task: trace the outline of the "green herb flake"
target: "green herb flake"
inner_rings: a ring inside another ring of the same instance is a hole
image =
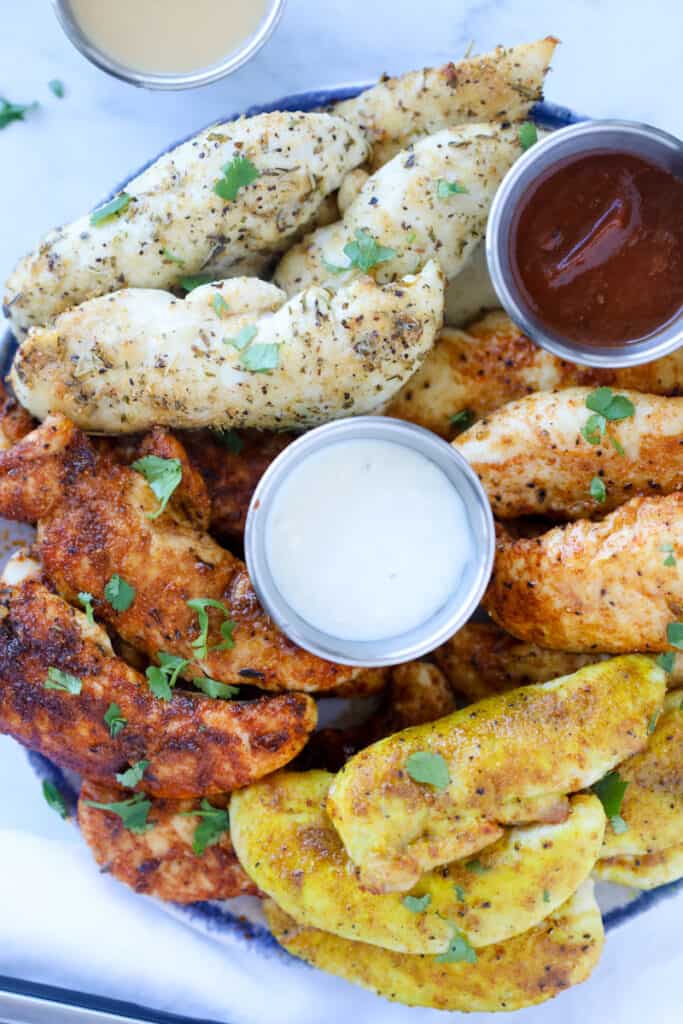
[[[402,902],[404,907],[411,912],[416,913],[424,912],[431,902],[431,895],[427,893],[420,897],[409,895],[403,897]]]
[[[598,445],[601,441],[606,429],[606,421],[603,415],[597,414],[592,414],[581,429],[581,434],[588,443],[594,446]]]
[[[544,889],[543,892],[543,901],[548,904],[551,900],[551,896],[550,892],[546,889]]]
[[[415,782],[428,784],[439,790],[445,789],[450,784],[450,776],[447,762],[440,754],[427,751],[419,751],[411,754],[406,763],[406,769],[409,775]]]
[[[207,847],[220,841],[221,836],[229,829],[229,814],[227,810],[215,807],[206,799],[202,799],[199,809],[181,813],[185,816],[196,816],[202,819],[197,827],[194,835],[192,848],[195,855],[200,856],[204,853]]]
[[[52,782],[45,780],[42,784],[42,790],[44,798],[49,807],[59,814],[64,819],[68,819],[68,811],[65,799],[61,792]]]
[[[594,500],[602,504],[606,501],[607,491],[603,480],[596,475],[591,481],[589,489],[589,493]]]
[[[659,550],[667,555],[666,556],[662,564],[666,567],[676,567],[677,563],[675,555],[675,549],[673,543],[667,542],[659,545]]]
[[[180,257],[171,252],[168,248],[162,248],[162,255],[165,260],[179,265],[184,265],[185,261]]]
[[[260,172],[248,158],[237,154],[232,160],[222,167],[223,176],[214,183],[213,192],[225,201],[233,202],[242,188],[252,183],[260,177]]]
[[[658,720],[660,716],[660,712],[656,710],[651,717],[648,724],[647,731],[648,735],[652,735],[656,728]]]
[[[618,455],[623,456],[625,455],[625,451],[623,447],[617,438],[611,435],[609,437],[610,442]]]
[[[128,769],[122,773],[116,773],[116,781],[122,786],[126,788],[133,788],[141,781],[150,762],[144,759],[134,764]]]
[[[235,646],[231,635],[236,625],[230,618],[230,611],[223,602],[208,598],[195,598],[187,601],[188,607],[197,612],[199,635],[190,643],[199,659],[205,659],[210,651],[218,651],[231,649]],[[216,646],[209,648],[208,643],[209,618],[207,608],[214,608],[222,613],[224,620],[220,627],[220,631],[224,641]]]
[[[465,863],[465,869],[475,874],[480,875],[487,873],[491,868],[484,866],[478,858],[475,858]]]
[[[332,274],[337,275],[348,272],[351,268],[351,265],[345,267],[338,265],[332,263],[323,257],[322,262],[324,267],[327,272]]]
[[[240,691],[239,687],[222,683],[208,677],[195,677],[192,681],[197,688],[207,696],[213,699],[232,699],[238,696]]]
[[[93,606],[93,595],[88,592],[79,592],[78,599],[85,612],[88,623],[92,625],[95,625]]]
[[[455,884],[454,889],[457,899],[461,902],[466,902],[466,894],[465,890],[462,886]]]
[[[114,738],[119,735],[128,723],[126,718],[122,716],[120,707],[115,703],[111,703],[104,715],[104,721],[108,728],[111,737]]]
[[[667,625],[667,640],[670,645],[678,649],[683,650],[683,622],[674,622]]]
[[[65,90],[64,83],[58,79],[53,79],[48,82],[48,87],[55,97],[61,99],[65,98]]]
[[[538,141],[538,136],[537,129],[534,123],[530,122],[525,122],[518,128],[518,137],[519,143],[523,151],[526,151]]]
[[[665,672],[669,673],[673,672],[675,661],[675,654],[672,652],[666,652],[656,657],[655,661],[658,666],[662,668]]]
[[[450,424],[454,427],[457,434],[461,433],[468,429],[475,421],[476,417],[474,412],[469,409],[464,409],[450,417]]]
[[[216,429],[212,430],[212,434],[216,442],[233,454],[239,455],[244,447],[244,441],[240,434],[235,430],[230,427],[225,429]]]
[[[163,513],[171,496],[182,480],[182,465],[179,459],[167,459],[154,455],[148,455],[132,463],[132,469],[144,476],[153,492],[160,502],[159,508],[153,513],[147,513],[147,518],[154,520]]]
[[[91,213],[90,218],[90,224],[94,226],[98,226],[126,210],[133,198],[126,192],[121,192],[111,200]]]
[[[250,345],[257,333],[257,328],[252,325],[247,325],[240,329],[235,337],[224,338],[224,342],[230,345],[241,352]]]
[[[179,282],[180,287],[187,293],[189,293],[196,289],[212,282],[214,279],[211,275],[203,274],[199,274],[195,275],[191,275],[181,278]]]
[[[279,344],[271,343],[254,344],[241,354],[240,361],[241,368],[251,372],[268,372],[278,368],[279,364]]]
[[[213,309],[217,316],[222,319],[229,314],[229,306],[219,292],[215,292],[213,297],[212,304]]]
[[[597,795],[603,805],[605,813],[610,822],[615,833],[620,834],[626,831],[628,827],[620,813],[624,795],[629,785],[628,781],[623,780],[616,770],[608,773],[591,787],[593,792]]]
[[[589,410],[603,416],[606,420],[614,422],[623,420],[632,417],[635,412],[635,407],[632,401],[625,395],[614,394],[610,387],[604,386],[596,389],[587,396],[585,404]]]
[[[475,963],[477,960],[477,955],[474,949],[464,935],[452,924],[452,934],[448,950],[444,953],[436,956],[435,961],[438,963],[451,963],[462,962]]]
[[[27,114],[38,108],[39,104],[35,102],[25,105],[12,103],[4,98],[0,98],[0,130],[5,128],[12,122],[25,120]]]
[[[54,667],[50,667],[48,670],[47,678],[43,684],[44,688],[50,690],[55,690],[68,693],[74,695],[80,695],[83,683],[81,679],[67,672],[64,672]]]
[[[172,696],[172,691],[181,672],[190,664],[189,660],[162,652],[157,652],[157,658],[160,662],[160,666],[149,666],[145,673],[149,687],[154,696],[163,700],[170,700]]]
[[[396,251],[391,248],[382,246],[366,229],[358,229],[355,233],[355,240],[346,244],[343,251],[350,261],[350,266],[354,266],[365,274],[373,267],[383,262],[387,262],[396,256]]]
[[[450,182],[445,179],[439,179],[437,182],[437,195],[439,199],[447,199],[451,196],[457,194],[468,194],[468,189],[456,181]]]
[[[127,800],[108,803],[102,803],[89,800],[85,801],[86,805],[115,814],[120,817],[124,828],[135,834],[143,834],[155,826],[147,821],[148,815],[151,808],[151,801],[141,793],[137,793]]]
[[[128,610],[134,602],[136,594],[136,589],[129,584],[118,574],[114,574],[107,583],[104,588],[104,596],[113,609],[118,612],[124,612]]]

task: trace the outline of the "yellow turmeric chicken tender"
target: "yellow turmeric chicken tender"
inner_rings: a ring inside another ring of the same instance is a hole
[[[649,720],[663,705],[666,673],[649,658],[633,654],[588,666],[569,676],[539,685],[523,687],[469,706],[435,722],[401,731],[357,753],[334,779],[328,798],[328,812],[364,885],[381,892],[410,890],[429,869],[473,854],[502,835],[501,825],[549,820],[553,801],[591,785],[621,762],[647,745]]]
[[[238,859],[255,884],[298,922],[346,938],[409,954],[446,953],[452,940],[452,921],[474,947],[500,942],[528,930],[563,904],[588,876],[599,854],[605,825],[605,815],[597,796],[575,796],[565,823],[509,829],[500,841],[487,848],[476,862],[459,861],[423,876],[410,895],[403,898],[397,893],[374,894],[362,889],[324,806],[333,775],[320,771],[299,773],[281,772],[236,794],[231,801],[231,834]]]
[[[562,991],[587,979],[599,960],[604,938],[601,915],[593,894],[593,883],[587,880],[574,896],[545,920],[522,935],[479,951],[475,962],[441,962],[435,957],[407,955],[331,935],[321,930],[298,925],[269,899],[263,904],[268,923],[277,941],[290,953],[320,968],[371,990],[389,1000],[409,1005],[456,1011],[510,1011],[544,1002]]]
[[[617,856],[600,860],[595,866],[594,873],[598,879],[638,889],[651,889],[677,880],[683,876],[683,841],[673,846],[649,854]]]

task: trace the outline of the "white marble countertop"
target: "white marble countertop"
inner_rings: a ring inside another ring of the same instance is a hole
[[[562,39],[547,86],[547,98],[591,115],[641,119],[683,136],[683,110],[679,93],[683,12],[679,0],[660,0],[648,6],[634,0],[489,0],[373,0],[290,1],[277,33],[255,59],[229,79],[203,89],[176,94],[146,93],[108,77],[84,61],[62,34],[46,0],[2,1],[6,10],[0,36],[0,94],[15,102],[41,101],[37,113],[0,133],[0,195],[2,199],[2,230],[0,234],[0,280],[48,228],[91,207],[119,181],[164,146],[209,122],[253,104],[309,88],[375,78],[381,71],[395,72],[462,56],[471,40],[478,52],[551,33]],[[588,985],[522,1018],[557,1024],[609,1019],[614,1024],[640,1024],[645,1015],[658,1024],[673,1024],[681,1019],[678,980],[683,969],[679,924],[683,900],[680,896],[611,936],[603,961]],[[19,829],[38,836],[75,843],[78,835],[48,810],[21,751],[9,740],[0,736],[0,776],[3,780],[0,829]],[[61,101],[51,94],[46,83],[55,77],[65,82],[66,96]],[[32,880],[12,878],[12,885],[25,884],[27,901],[31,900]],[[0,974],[7,973],[10,961],[0,945]]]

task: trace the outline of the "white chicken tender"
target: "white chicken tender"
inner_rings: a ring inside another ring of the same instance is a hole
[[[382,261],[371,267],[376,280],[385,282],[415,271],[429,259],[438,258],[447,279],[453,278],[463,268],[483,236],[492,199],[504,175],[521,153],[517,130],[490,123],[469,125],[431,135],[400,153],[368,179],[339,222],[314,231],[289,250],[279,262],[273,280],[290,295],[314,283],[337,289],[360,272],[356,263],[345,273],[338,268],[349,268],[350,259],[344,248],[358,239],[358,232],[370,237],[385,250]]]
[[[397,78],[387,78],[357,97],[338,103],[333,110],[361,128],[372,147],[371,167],[377,170],[399,151],[419,138],[445,128],[468,122],[489,120],[512,121],[527,117],[533,104],[542,98],[543,83],[558,40],[550,37],[507,49],[500,47],[488,54],[466,58],[457,63],[450,62],[440,67],[416,70]]]
[[[160,290],[130,289],[93,299],[59,316],[52,328],[34,328],[20,348],[10,375],[18,400],[38,418],[60,411],[84,430],[124,434],[160,425],[177,428],[242,427],[285,430],[313,426],[335,418],[368,413],[394,395],[419,366],[433,344],[443,319],[444,279],[436,263],[430,262],[420,274],[380,288],[370,277],[359,278],[334,295],[321,288],[310,288],[288,301],[276,286],[253,279],[236,279],[195,289],[184,301]]]
[[[126,287],[169,289],[186,275],[207,274],[209,279],[254,273],[310,222],[327,195],[339,187],[345,175],[365,159],[369,150],[359,130],[341,118],[322,113],[289,113],[275,112],[213,126],[164,155],[124,187],[131,202],[117,214],[93,226],[89,215],[51,232],[35,251],[21,261],[7,282],[4,307],[19,338],[30,326],[49,323],[58,313],[85,300]],[[239,189],[234,200],[221,198],[213,189],[234,157],[248,159],[260,176]]]

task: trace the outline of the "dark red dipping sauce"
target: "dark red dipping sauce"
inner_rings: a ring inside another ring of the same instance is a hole
[[[512,224],[510,257],[517,286],[536,317],[553,332],[587,346],[620,345],[643,338],[673,319],[683,307],[683,182],[664,169],[631,154],[611,151],[601,151],[567,160],[546,173],[523,200]]]

